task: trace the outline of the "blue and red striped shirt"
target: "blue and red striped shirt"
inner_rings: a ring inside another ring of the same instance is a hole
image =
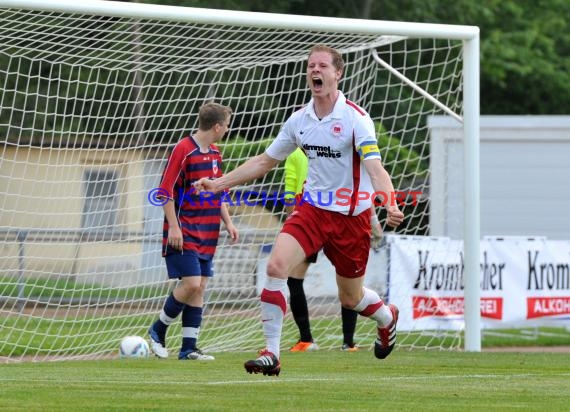
[[[200,258],[208,259],[212,258],[215,252],[219,237],[221,214],[221,193],[213,194],[204,193],[198,196],[194,191],[193,183],[202,178],[217,178],[222,176],[222,159],[220,151],[214,144],[210,145],[207,153],[202,153],[198,145],[190,135],[177,142],[170,156],[163,172],[160,188],[168,193],[169,199],[173,199],[178,220],[183,236],[183,250],[195,251]],[[169,225],[165,216],[163,228],[162,256],[173,253],[181,253],[168,245],[168,233]]]

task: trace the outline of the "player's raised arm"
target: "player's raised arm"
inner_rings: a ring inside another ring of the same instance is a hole
[[[203,192],[203,191],[215,193],[263,176],[276,166],[280,161],[271,157],[265,153],[263,153],[249,159],[243,164],[237,168],[220,178],[211,180],[205,178],[201,179],[194,183],[197,192]]]

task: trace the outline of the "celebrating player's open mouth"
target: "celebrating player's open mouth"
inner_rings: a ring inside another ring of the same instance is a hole
[[[315,92],[318,92],[322,90],[323,86],[323,81],[321,78],[317,77],[313,77],[311,82],[312,86],[312,90]]]

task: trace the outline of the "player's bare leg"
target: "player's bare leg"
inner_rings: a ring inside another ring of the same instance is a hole
[[[267,266],[267,279],[260,298],[263,330],[266,341],[266,347],[256,359],[245,361],[244,367],[248,373],[262,373],[266,375],[280,375],[280,344],[283,321],[286,311],[287,302],[286,298],[287,284],[287,275],[291,269],[305,260],[305,253],[295,238],[286,233],[280,233],[277,238]]]

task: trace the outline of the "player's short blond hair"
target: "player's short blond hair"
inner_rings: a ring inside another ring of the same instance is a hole
[[[318,52],[325,52],[329,53],[332,57],[332,63],[334,67],[342,73],[343,72],[345,63],[343,58],[339,51],[331,47],[327,46],[323,44],[317,44],[312,47],[309,51],[308,57],[310,57],[313,53]]]

